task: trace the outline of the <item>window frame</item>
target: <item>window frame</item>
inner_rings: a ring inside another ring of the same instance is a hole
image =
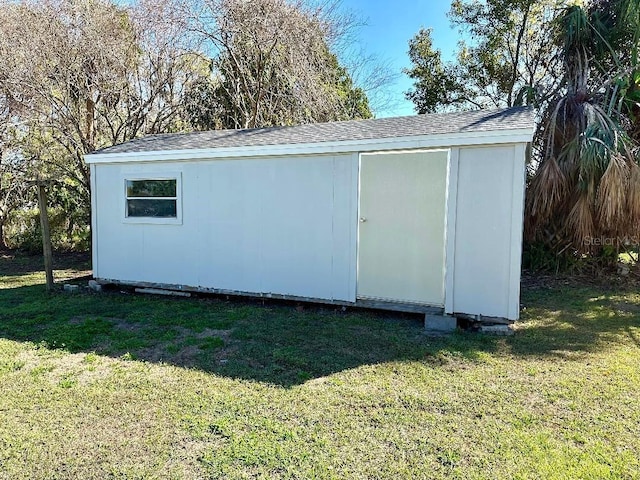
[[[182,176],[180,172],[147,172],[137,172],[135,173],[126,173],[122,175],[121,180],[122,192],[121,199],[121,205],[122,219],[123,223],[136,224],[178,225],[182,225]],[[132,199],[151,199],[151,198],[160,200],[163,199],[171,200],[175,198],[176,204],[176,217],[155,217],[133,216],[128,216],[128,201]],[[140,181],[143,180],[176,180],[176,197],[129,197],[127,190],[127,181]]]

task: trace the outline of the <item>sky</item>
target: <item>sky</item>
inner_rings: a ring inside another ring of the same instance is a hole
[[[389,87],[395,104],[383,111],[375,111],[376,117],[402,116],[414,114],[413,104],[404,98],[404,92],[411,88],[412,82],[407,76],[401,73],[402,69],[410,66],[408,55],[408,41],[423,27],[433,29],[434,46],[442,51],[443,59],[450,59],[454,53],[459,37],[458,32],[450,27],[449,21],[446,15],[450,8],[451,0],[343,0],[342,5],[345,9],[353,11],[367,23],[359,29],[359,40],[367,53],[377,55],[380,59],[388,61],[392,69],[400,74],[398,79]]]

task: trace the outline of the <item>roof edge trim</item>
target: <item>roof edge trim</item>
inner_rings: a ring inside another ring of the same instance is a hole
[[[345,153],[408,149],[515,143],[527,143],[533,140],[534,128],[528,128],[465,132],[397,137],[310,143],[242,146],[197,149],[165,150],[113,153],[98,153],[88,154],[84,156],[86,164],[141,162],[180,161],[201,160],[221,158],[238,158]]]

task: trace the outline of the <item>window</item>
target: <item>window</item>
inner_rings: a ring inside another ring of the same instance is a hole
[[[125,193],[125,221],[137,223],[180,223],[180,175],[164,177],[164,175],[159,177],[134,178],[128,177],[124,179]]]

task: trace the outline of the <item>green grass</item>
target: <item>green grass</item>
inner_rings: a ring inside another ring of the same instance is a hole
[[[0,257],[0,479],[77,478],[307,478],[406,479],[543,478],[572,479],[640,478],[640,294],[587,287],[540,288],[523,292],[524,316],[512,338],[459,333],[448,338],[426,338],[419,317],[307,307],[214,299],[167,299],[116,292],[67,294],[45,293],[37,259]],[[59,278],[86,274],[87,265],[74,257],[56,273]]]

